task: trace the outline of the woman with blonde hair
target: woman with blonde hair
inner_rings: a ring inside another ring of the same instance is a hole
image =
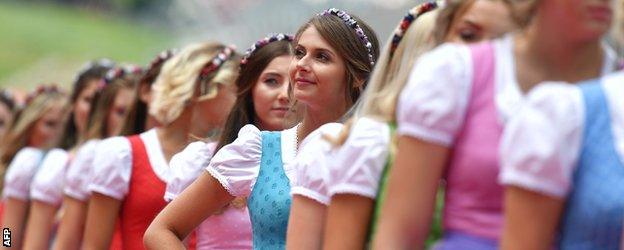
[[[23,240],[23,234],[27,220],[27,213],[30,201],[30,185],[41,161],[45,155],[45,151],[54,146],[60,140],[60,136],[68,111],[67,96],[54,85],[46,86],[41,85],[27,97],[25,108],[18,113],[16,119],[5,138],[0,157],[0,172],[5,173],[2,194],[4,205],[2,228],[10,228],[12,235],[12,247],[21,248]]]
[[[382,207],[377,235],[374,240],[374,247],[396,249],[422,247],[429,233],[436,194],[442,180],[445,190],[445,200],[442,217],[444,234],[436,247],[440,249],[497,249],[503,229],[503,187],[496,181],[500,168],[498,147],[504,126],[522,105],[525,93],[539,83],[546,80],[562,80],[574,82],[597,77],[613,71],[617,63],[610,49],[603,46],[602,39],[610,24],[610,1],[577,0],[573,1],[538,0],[534,1],[507,1],[521,29],[502,38],[469,46],[445,44],[422,56],[416,64],[397,104],[397,153],[394,164],[388,176],[387,195]]]
[[[89,249],[104,249],[110,246],[115,226],[115,221],[119,220],[122,249],[144,249],[142,237],[146,229],[157,214],[166,204],[163,198],[166,185],[170,177],[167,163],[175,153],[179,152],[189,143],[194,113],[200,112],[211,128],[221,126],[227,114],[223,110],[229,110],[234,101],[236,89],[234,82],[237,76],[239,57],[233,49],[218,43],[202,43],[188,46],[166,62],[152,87],[153,94],[148,113],[156,119],[160,126],[140,134],[127,137],[117,137],[102,142],[98,147],[99,154],[94,159],[94,171],[88,188],[91,193],[86,223],[83,247]]]

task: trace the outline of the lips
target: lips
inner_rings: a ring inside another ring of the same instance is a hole
[[[302,77],[298,77],[296,78],[295,79],[295,84],[298,86],[307,86],[316,84],[315,82],[309,79]]]
[[[274,107],[276,108],[271,108],[271,111],[275,113],[278,117],[283,117],[288,113],[289,109],[288,107]]]
[[[607,6],[597,5],[593,5],[595,6],[589,6],[587,9],[589,14],[593,19],[606,22],[610,21],[613,14],[611,9]]]
[[[278,111],[287,111],[290,109],[287,107],[273,107],[275,108],[271,108],[271,110]]]

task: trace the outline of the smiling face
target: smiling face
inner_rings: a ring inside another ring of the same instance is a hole
[[[309,108],[317,109],[342,108],[346,106],[345,94],[346,76],[346,69],[345,60],[329,44],[321,35],[312,24],[300,36],[294,50],[295,56],[291,63],[290,70],[290,77],[293,81],[294,88],[293,89],[294,98],[306,105]]]
[[[288,87],[289,83],[288,68],[294,56],[284,55],[273,59],[262,72],[252,90],[253,105],[256,117],[254,118],[257,122],[258,127],[263,130],[276,131],[284,129],[285,123],[285,118],[288,112],[289,108]]]
[[[468,43],[477,42],[502,36],[503,34],[516,28],[516,25],[513,20],[511,11],[503,1],[483,0],[476,0],[472,3],[467,3],[466,7],[462,7],[457,11],[457,15],[453,20],[447,33],[445,38],[445,42]]]

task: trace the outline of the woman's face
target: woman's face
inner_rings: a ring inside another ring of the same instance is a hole
[[[0,103],[0,140],[3,136],[7,132],[8,128],[12,122],[13,118],[13,114],[7,105],[4,105],[4,103]]]
[[[107,126],[108,130],[107,133],[107,137],[114,136],[120,133],[129,107],[132,101],[134,96],[133,90],[128,88],[121,88],[117,93],[113,102],[113,106],[109,111],[107,118]]]
[[[603,37],[609,30],[613,17],[613,0],[541,0],[538,6],[538,12],[542,12],[540,16],[549,17],[550,23],[543,22],[538,25],[552,25],[553,28],[566,27],[561,31],[568,32],[566,38],[581,42],[594,41]]]
[[[309,108],[321,110],[332,109],[340,109],[346,106],[345,90],[346,82],[346,66],[345,61],[338,53],[321,35],[313,25],[310,25],[300,36],[297,44],[294,50],[294,58],[291,63],[289,76],[292,80],[294,97]]]
[[[468,7],[468,9],[455,18],[451,24],[449,32],[446,36],[446,42],[465,43],[472,43],[499,37],[517,27],[512,17],[512,14],[509,8],[503,1],[483,0],[477,0]]]
[[[274,58],[263,71],[252,89],[253,104],[256,115],[255,119],[258,123],[257,125],[263,130],[276,131],[284,129],[285,123],[285,118],[289,108],[288,88],[289,84],[288,69],[293,57],[289,55],[285,55]]]
[[[79,134],[84,134],[87,126],[88,121],[88,117],[91,109],[91,102],[97,89],[97,85],[100,80],[91,80],[87,85],[79,94],[74,104],[73,109],[74,119],[73,121],[76,126]]]
[[[210,99],[200,101],[195,103],[192,117],[191,134],[201,137],[206,137],[211,129],[220,128],[224,126],[226,119],[236,100],[237,86],[233,83],[228,84],[218,84],[218,91],[216,96]]]
[[[65,110],[59,105],[55,105],[45,112],[41,118],[36,121],[31,131],[31,134],[27,145],[34,147],[39,148],[45,147],[50,145],[56,141],[60,135],[62,131],[63,119],[65,114]]]

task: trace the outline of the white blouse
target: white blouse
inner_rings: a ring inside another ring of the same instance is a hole
[[[335,160],[335,164],[330,165],[329,178],[329,197],[338,194],[353,194],[362,196],[373,199],[377,196],[378,188],[384,168],[386,164],[389,153],[391,139],[390,128],[387,123],[381,122],[374,119],[364,117],[357,120],[354,124],[348,138],[336,154]]]
[[[35,176],[31,185],[30,195],[32,200],[35,200],[46,203],[51,205],[58,206],[62,203],[63,195],[63,185],[65,177],[66,169],[69,163],[70,157],[69,153],[62,149],[57,148],[49,151],[45,156]]]
[[[227,190],[230,195],[237,197],[244,197],[250,195],[259,173],[262,150],[262,142],[261,131],[253,125],[246,125],[238,132],[238,138],[233,142],[223,147],[215,154],[206,170]],[[291,187],[296,181],[296,173],[292,163],[295,157],[296,151],[296,141],[297,137],[296,130],[297,126],[293,128],[281,131],[281,146],[282,160],[285,172],[289,180]]]
[[[3,199],[11,198],[25,201],[29,201],[30,188],[32,180],[44,155],[43,151],[39,149],[30,147],[26,147],[20,150],[19,150],[9,165],[5,177],[2,195]]]
[[[564,198],[570,192],[573,174],[579,160],[586,113],[581,91],[577,86],[566,83],[545,83],[535,88],[529,93],[526,103],[506,127],[501,144],[500,154],[502,169],[499,179],[502,184],[517,186],[542,193],[553,197]],[[624,83],[624,73],[620,72],[603,78],[601,83],[606,96],[611,118],[611,127],[614,138],[616,150],[620,158],[624,159]]]
[[[397,112],[398,127],[397,134],[408,136],[445,146],[453,145],[465,118],[473,77],[473,64],[470,50],[467,45],[453,44],[444,44],[419,58],[398,101]],[[513,53],[513,33],[493,41],[495,57],[495,94],[494,98],[499,121],[503,124],[513,115],[517,112],[523,99],[523,95],[517,83],[515,61]],[[606,53],[604,60],[602,74],[607,74],[617,69],[617,59],[613,51],[605,45],[604,49]]]
[[[213,142],[209,143],[198,141],[190,144],[182,151],[174,155],[169,163],[170,167],[170,180],[167,184],[166,190],[164,198],[168,203],[180,194],[194,181],[196,180],[201,173],[209,164],[217,144]]]
[[[342,129],[343,125],[339,123],[330,123],[322,126],[313,132],[302,141],[299,147],[299,151],[293,164],[297,174],[296,182],[291,186],[291,195],[300,195],[314,200],[324,205],[328,205],[330,201],[327,182],[328,182],[330,165],[334,162],[334,145],[322,136],[327,136],[331,138],[336,138]]]
[[[102,141],[98,146],[97,153],[93,161],[94,171],[87,189],[91,192],[96,192],[122,201],[128,193],[131,174],[132,172],[132,150],[129,140],[125,137],[113,137]],[[165,183],[169,183],[169,168],[164,156],[155,128],[138,135],[145,145],[148,156],[149,162],[157,177]]]
[[[85,142],[77,151],[74,159],[67,170],[67,173],[65,177],[65,184],[63,190],[64,194],[75,199],[82,201],[86,201],[89,199],[90,195],[88,188],[93,169],[93,160],[96,154],[100,140],[95,139]]]

